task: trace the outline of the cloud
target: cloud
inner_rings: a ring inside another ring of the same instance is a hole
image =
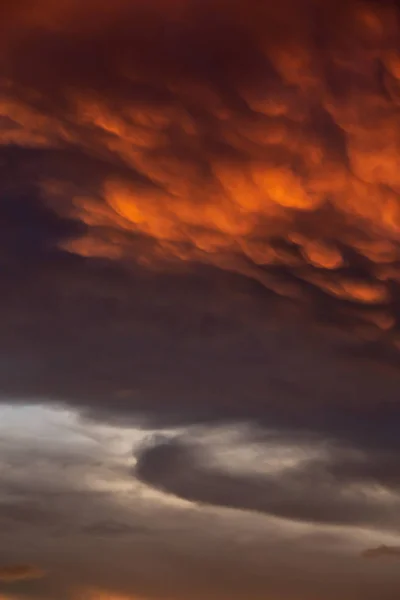
[[[108,521],[101,521],[82,527],[81,531],[85,534],[96,537],[118,537],[144,534],[147,532],[147,528],[143,526],[125,523],[110,520]]]
[[[398,181],[395,167],[397,87],[394,5],[387,1],[380,7],[366,3],[326,3],[324,10],[314,10],[314,2],[285,1],[284,6],[261,6],[255,0],[230,6],[223,0],[213,3],[188,0],[166,7],[165,2],[121,1],[111,8],[102,2],[79,3],[65,0],[56,10],[43,0],[34,15],[23,1],[16,10],[7,11],[4,18],[3,147],[21,155],[13,160],[24,173],[23,181],[39,188],[45,205],[60,217],[81,223],[72,236],[59,236],[58,245],[87,258],[103,258],[171,270],[200,263],[249,278],[275,294],[300,301],[317,313],[321,304],[343,324],[360,332],[396,341],[396,303],[392,288],[397,285]],[[376,63],[382,67],[382,79],[376,75]],[[347,46],[342,39],[343,27],[347,33]]]
[[[84,4],[65,0],[55,8],[42,0],[33,13],[25,1],[4,13],[2,41],[4,72],[1,87],[2,128],[0,210],[4,223],[1,238],[4,266],[0,349],[9,363],[0,377],[0,391],[3,398],[67,402],[94,418],[133,419],[149,426],[239,420],[323,430],[368,438],[368,420],[378,409],[385,436],[395,419],[398,369],[397,294],[397,171],[392,168],[397,114],[396,28],[392,3],[325,3],[323,10],[312,1],[260,6],[260,2],[173,2],[118,1],[113,7],[98,0]],[[390,376],[378,372],[384,362]]]
[[[306,486],[304,459],[316,461],[325,448],[313,435],[276,431],[267,436],[264,431],[245,428],[243,434],[234,427],[200,429],[191,441],[198,461],[187,461],[186,438],[180,440],[183,449],[175,460],[159,461],[167,480],[173,479],[173,466],[179,479],[192,477],[207,483],[205,472],[212,471],[217,485],[217,475],[231,475],[232,484],[228,491],[237,506],[245,498],[248,508],[252,498],[256,469],[261,483],[275,471],[294,464],[298,468],[304,494],[293,500],[291,512],[285,519],[270,518],[268,514],[247,510],[223,510],[223,505],[202,504],[184,503],[132,480],[132,447],[146,437],[146,432],[116,427],[82,421],[70,410],[13,406],[1,412],[1,481],[0,516],[1,522],[0,563],[8,566],[31,560],[46,567],[48,574],[44,579],[17,582],[12,588],[16,598],[70,600],[81,596],[85,589],[106,590],[110,594],[158,600],[165,597],[166,585],[175,598],[203,598],[208,594],[217,598],[258,599],[282,595],[290,600],[300,600],[324,591],[323,600],[332,600],[339,595],[346,600],[352,600],[354,585],[365,591],[366,600],[376,600],[376,589],[384,600],[388,599],[398,581],[398,572],[382,581],[379,569],[371,571],[367,564],[358,565],[358,549],[363,540],[387,540],[396,535],[397,509],[390,525],[386,506],[380,509],[382,518],[375,532],[369,521],[367,534],[348,520],[345,527],[327,527],[317,520],[322,516],[332,522],[335,517],[326,502],[312,521],[292,521],[290,514],[298,516],[305,495],[318,490],[323,478],[310,475]],[[228,504],[224,480],[219,487],[220,498]],[[331,485],[332,507],[336,507],[337,486]],[[4,581],[0,586],[0,593],[9,594],[10,585]],[[287,578],[287,570],[302,577],[300,587],[297,577]],[[235,471],[227,473],[226,464],[235,465]],[[159,444],[166,442],[162,436],[152,441]],[[208,502],[215,497],[210,485]],[[338,580],[338,568],[346,575]],[[246,493],[238,489],[248,485]],[[173,448],[180,445],[174,439]]]
[[[137,419],[162,422],[275,418],[281,404],[266,400],[279,396],[286,408],[296,403],[350,406],[356,396],[368,405],[380,397],[393,412],[396,384],[392,381],[363,382],[362,365],[353,369],[353,385],[323,382],[314,363],[338,361],[321,347],[330,343],[341,357],[347,349],[324,329],[302,367],[294,358],[309,341],[308,331],[322,326],[356,336],[362,360],[370,362],[366,347],[377,340],[382,361],[398,372],[397,327],[397,220],[396,172],[390,166],[397,139],[381,138],[383,130],[396,137],[396,58],[391,4],[341,3],[314,10],[314,2],[286,1],[281,8],[254,2],[176,2],[167,10],[165,2],[121,1],[111,8],[101,1],[82,3],[66,0],[55,9],[42,0],[34,14],[24,1],[4,15],[2,102],[1,197],[3,261],[7,267],[3,280],[4,349],[11,366],[0,378],[2,397],[51,398],[83,407],[91,414],[131,414]],[[296,333],[279,336],[268,331],[277,324]],[[382,68],[382,79],[376,75],[376,63]],[[133,390],[122,398],[120,390]]]
[[[61,452],[53,463],[47,449],[35,454],[31,446],[0,453],[5,467],[1,481],[0,519],[3,557],[73,565],[71,579],[84,589],[113,589],[146,597],[318,598],[351,600],[363,590],[365,599],[392,598],[397,576],[384,581],[362,562],[349,574],[349,548],[315,547],[298,533],[340,524],[340,536],[368,528],[381,542],[398,529],[399,378],[400,180],[398,167],[400,76],[398,2],[285,0],[278,3],[222,0],[36,0],[20,0],[0,10],[0,258],[1,272],[0,403],[58,405],[78,414],[85,424],[96,422],[153,429],[188,428],[191,439],[160,440],[141,450],[134,473],[141,482],[137,496],[88,488],[105,479],[126,490],[133,482],[128,466],[106,468],[99,448],[89,457]],[[278,439],[314,441],[329,451],[277,471],[229,468],[211,460],[192,430],[248,425],[252,438],[267,446],[271,430]],[[59,564],[25,596],[72,597],[71,584],[59,581]],[[275,515],[286,534],[271,534]]]
[[[400,547],[393,547],[382,545],[375,548],[369,549],[363,552],[362,556],[366,558],[379,558],[383,557],[392,558],[400,558]]]
[[[0,567],[0,581],[7,582],[14,582],[24,580],[30,580],[39,579],[45,576],[45,571],[36,566],[32,565],[25,565],[22,564],[18,565],[8,565]]]
[[[374,493],[374,485],[380,483],[390,489],[390,478],[383,482],[384,474],[379,480],[372,466],[371,477],[361,464],[352,461],[350,450],[346,455],[347,460],[339,461],[334,449],[331,455],[323,459],[308,459],[290,467],[281,466],[275,471],[265,473],[227,470],[209,463],[200,448],[180,440],[165,438],[144,447],[138,456],[134,474],[143,482],[159,490],[186,500],[203,504],[263,513],[267,515],[308,522],[354,525],[364,525],[393,529],[399,507],[399,499],[397,495],[388,503]],[[353,467],[352,477],[347,476]],[[301,456],[301,447],[297,451]]]

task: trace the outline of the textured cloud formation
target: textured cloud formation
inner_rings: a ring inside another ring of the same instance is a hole
[[[135,473],[140,480],[156,488],[186,500],[223,507],[254,511],[300,521],[369,526],[395,530],[399,508],[398,489],[389,476],[385,477],[384,458],[379,469],[369,464],[369,456],[360,457],[350,451],[344,452],[341,458],[339,449],[334,449],[332,454],[320,459],[304,459],[290,466],[281,465],[276,471],[260,473],[225,471],[219,467],[209,463],[200,449],[178,440],[165,439],[145,447],[139,455]],[[378,486],[387,493],[380,493]],[[301,445],[297,453],[301,457]],[[378,464],[380,458],[373,457]]]
[[[0,566],[0,581],[9,582],[14,582],[22,580],[29,580],[36,579],[44,577],[45,572],[38,567],[33,565],[10,565],[6,566]]]
[[[8,357],[0,378],[2,398],[40,398],[73,403],[96,415],[133,414],[162,424],[231,419],[265,422],[293,419],[318,429],[332,427],[344,434],[363,428],[366,440],[369,426],[356,416],[360,405],[368,406],[368,416],[391,428],[397,414],[397,271],[398,265],[396,171],[392,164],[397,151],[397,15],[395,3],[287,1],[280,3],[175,1],[61,2],[21,2],[3,12],[2,26],[0,242],[3,268],[0,351]],[[358,333],[367,343],[348,347],[334,336],[315,338],[315,323]],[[374,372],[365,374],[364,364],[374,363]],[[279,322],[287,328],[281,333],[271,330]]]
[[[143,448],[133,471],[129,448],[122,457],[107,443],[90,450],[74,440],[63,449],[58,431],[55,450],[49,440],[50,424],[24,447],[16,434],[0,437],[0,557],[4,564],[37,562],[49,569],[49,577],[13,584],[14,598],[63,599],[112,593],[156,600],[172,598],[319,600],[392,600],[399,587],[398,561],[362,561],[360,550],[383,543],[397,549],[399,534],[399,383],[400,177],[398,168],[400,120],[400,20],[398,0],[113,0],[16,0],[0,7],[0,403],[62,404],[93,432],[106,424],[187,430],[185,437]],[[196,441],[199,429],[211,426],[219,438],[226,423],[236,427],[245,423],[251,433],[242,459],[255,441],[268,448],[270,432],[301,455],[305,444],[316,444],[318,453],[261,470],[257,456],[240,470],[233,459],[228,466],[211,442],[208,454]],[[10,592],[4,579],[0,591]]]
[[[55,240],[64,248],[86,257],[101,257],[165,269],[204,263],[251,278],[278,295],[296,299],[320,315],[322,309],[367,335],[384,335],[396,343],[399,214],[399,180],[397,171],[399,100],[398,19],[394,2],[326,2],[286,0],[278,5],[257,2],[142,1],[109,3],[96,0],[83,4],[66,0],[54,6],[43,0],[32,7],[27,1],[4,11],[2,45],[2,144],[24,153],[19,160],[26,181],[35,187],[49,210],[82,223],[72,238]],[[3,189],[6,194],[17,193],[12,173]],[[73,163],[76,151],[84,160]]]

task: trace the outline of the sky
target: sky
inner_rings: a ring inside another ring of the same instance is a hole
[[[0,7],[0,600],[397,600],[400,593],[400,169],[400,3],[391,0],[16,0]]]

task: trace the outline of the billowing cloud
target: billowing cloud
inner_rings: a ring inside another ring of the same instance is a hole
[[[0,204],[4,269],[2,302],[3,344],[8,364],[0,379],[2,398],[49,398],[78,405],[92,415],[129,414],[143,421],[166,423],[229,420],[280,421],[300,410],[305,423],[312,419],[343,432],[358,426],[354,404],[383,405],[387,424],[393,422],[399,359],[397,347],[398,185],[394,163],[397,145],[397,24],[395,3],[326,2],[287,0],[279,5],[244,2],[155,1],[79,2],[64,0],[55,7],[42,0],[33,9],[24,1],[4,12],[2,38]],[[366,362],[389,369],[389,376],[363,373]],[[339,405],[346,414],[328,420],[324,409]]]
[[[99,0],[84,4],[69,0],[52,8],[42,0],[33,12],[24,1],[14,10],[6,11],[4,19],[2,101],[3,146],[28,151],[40,168],[23,167],[29,182],[37,187],[48,209],[82,224],[72,237],[57,240],[62,247],[86,257],[100,257],[166,269],[201,262],[254,280],[274,293],[319,308],[322,303],[341,320],[348,321],[362,334],[386,336],[396,343],[396,301],[399,219],[399,183],[396,170],[398,103],[398,66],[395,6],[389,2],[326,3],[323,9],[317,2],[289,0],[277,6],[255,2],[173,2],[118,1],[113,7]],[[83,165],[73,163],[73,153],[81,153]],[[51,148],[55,157],[40,159]],[[26,153],[20,164],[30,160]]]
[[[20,598],[72,598],[76,590],[112,590],[116,594],[147,598],[262,598],[343,600],[393,598],[399,572],[358,559],[362,548],[383,542],[390,548],[398,547],[399,360],[400,202],[400,97],[399,8],[396,0],[283,0],[274,3],[255,0],[16,0],[0,8],[0,392],[0,403],[62,405],[87,423],[185,431],[188,436],[142,448],[132,477],[131,465],[109,463],[98,449],[88,456],[63,454],[49,466],[48,448],[17,450],[8,438],[1,446],[0,555],[52,566],[53,578],[17,584]],[[268,435],[316,443],[321,454],[272,470],[230,468],[187,439],[202,429],[240,424],[251,429],[251,440],[268,446]],[[334,531],[340,546],[310,538]],[[124,491],[98,493],[99,480]],[[60,563],[75,572],[62,582]],[[144,510],[141,494],[155,500]]]
[[[149,427],[241,421],[264,427],[312,432],[379,452],[379,461],[396,480],[399,357],[397,348],[398,184],[393,162],[397,146],[397,11],[394,3],[344,2],[285,1],[277,6],[255,2],[144,1],[107,3],[66,0],[54,6],[41,0],[33,11],[24,0],[4,13],[2,43],[0,188],[1,240],[3,262],[0,352],[7,358],[0,369],[0,396],[3,401],[37,400],[70,404],[88,417],[122,422],[128,419]],[[339,471],[354,468],[345,460]]]

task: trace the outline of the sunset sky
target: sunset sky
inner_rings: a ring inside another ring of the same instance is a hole
[[[0,7],[0,447],[0,600],[399,600],[400,589],[400,2],[387,0],[5,0]]]

